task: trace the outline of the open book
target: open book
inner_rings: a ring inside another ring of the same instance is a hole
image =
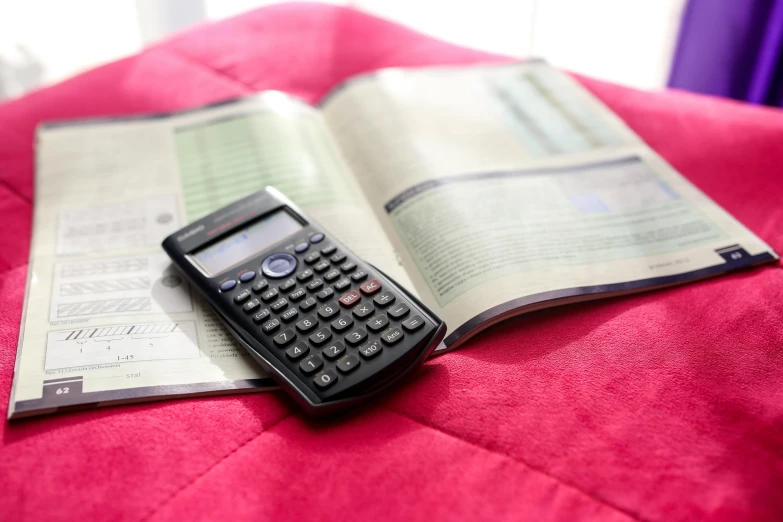
[[[19,417],[68,407],[267,388],[274,384],[234,341],[173,266],[158,245],[164,237],[188,223],[269,184],[279,189],[361,256],[416,293],[449,327],[439,353],[458,347],[482,329],[512,315],[551,306],[682,283],[777,259],[776,253],[681,176],[575,80],[539,61],[488,66],[385,70],[353,79],[330,92],[316,108],[277,91],[175,114],[51,124],[38,129],[36,204],[28,283],[9,416]]]

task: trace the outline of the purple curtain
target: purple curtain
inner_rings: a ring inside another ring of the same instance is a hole
[[[735,98],[757,104],[783,106],[783,0],[689,0],[683,18],[668,86],[703,93]]]

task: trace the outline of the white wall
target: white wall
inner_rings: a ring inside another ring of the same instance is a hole
[[[404,24],[447,41],[512,56],[540,56],[559,67],[615,82],[645,88],[663,87],[667,79],[684,0],[334,0],[330,3],[347,4]],[[217,20],[275,2],[268,0],[9,0],[0,3],[0,98],[14,96],[37,86],[55,82],[101,63],[137,52],[143,45],[202,18]]]

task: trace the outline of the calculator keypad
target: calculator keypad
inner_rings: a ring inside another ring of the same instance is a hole
[[[392,353],[421,341],[433,325],[417,314],[411,315],[408,301],[405,296],[383,287],[383,281],[327,240],[320,250],[302,247],[297,254],[299,271],[282,280],[247,278],[224,293],[252,319],[261,336],[268,335],[271,351],[315,390],[327,393],[338,383],[353,382],[383,368]],[[258,268],[247,267],[245,274]]]

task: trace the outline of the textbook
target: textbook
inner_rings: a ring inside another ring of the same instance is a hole
[[[27,289],[8,417],[153,399],[270,389],[275,385],[236,343],[159,247],[162,239],[186,224],[268,185],[280,190],[359,255],[417,295],[449,328],[436,356],[465,344],[478,332],[511,316],[557,305],[648,290],[692,281],[779,259],[772,249],[685,179],[574,79],[538,60],[491,65],[382,70],[352,78],[326,95],[315,107],[275,90],[178,113],[45,124],[37,130],[36,199]]]

